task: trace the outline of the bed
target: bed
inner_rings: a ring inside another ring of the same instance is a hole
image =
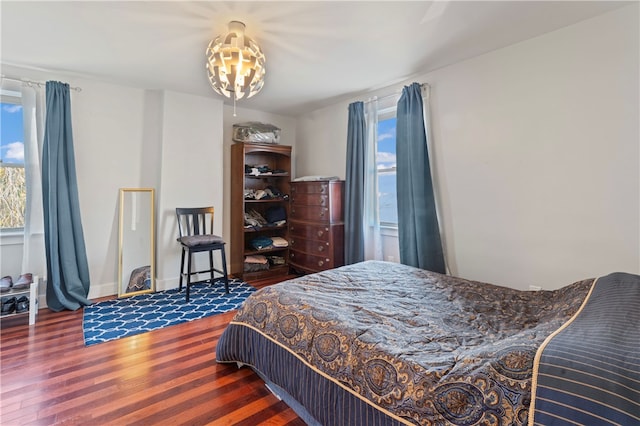
[[[301,277],[261,289],[249,297],[222,335],[216,349],[216,361],[250,366],[263,378],[269,387],[295,410],[308,424],[335,425],[393,425],[408,424],[431,425],[470,425],[474,424],[513,425],[527,424],[536,351],[548,337],[577,313],[593,285],[594,279],[583,280],[554,291],[528,292],[443,275],[394,263],[368,261]]]

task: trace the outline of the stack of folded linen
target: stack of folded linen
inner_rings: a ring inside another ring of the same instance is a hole
[[[245,256],[244,263],[244,272],[252,272],[265,270],[269,269],[269,261],[265,256],[261,255],[252,255],[248,256]]]
[[[267,249],[272,248],[273,242],[271,238],[263,236],[259,236],[251,240],[250,243],[253,248],[257,250],[263,250]]]
[[[271,237],[273,247],[277,247],[279,248],[284,247],[288,247],[288,245],[289,245],[287,240],[281,237]]]

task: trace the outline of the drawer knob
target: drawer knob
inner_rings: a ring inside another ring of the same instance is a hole
[[[291,246],[292,245],[296,244],[295,243],[295,242],[292,238],[290,241]]]
[[[321,185],[320,192],[324,194],[325,192],[326,194],[327,186],[327,185]]]
[[[321,252],[324,250],[324,246],[320,245],[318,247],[318,251]]]
[[[295,255],[292,251],[290,254],[290,258],[294,258],[295,256]]]
[[[318,266],[322,267],[324,265],[324,261],[320,260],[319,262],[318,260]]]
[[[317,233],[317,234],[320,238],[324,233],[324,231],[322,230],[318,230]]]
[[[319,217],[324,217],[325,215],[325,210],[327,209],[321,209],[319,215],[321,216]]]

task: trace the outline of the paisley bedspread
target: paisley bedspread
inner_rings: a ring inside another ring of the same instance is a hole
[[[394,424],[445,425],[525,425],[530,401],[533,362],[537,349],[547,337],[578,311],[594,280],[584,280],[555,291],[528,292],[446,276],[394,263],[368,261],[298,278],[261,289],[248,298],[221,337],[216,350],[216,361],[248,364],[299,402],[313,419],[322,425]]]

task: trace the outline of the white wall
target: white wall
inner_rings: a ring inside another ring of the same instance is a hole
[[[197,207],[214,206],[217,219],[214,223],[214,232],[222,233],[223,210],[215,207],[223,204],[223,142],[222,125],[223,105],[220,99],[169,92],[164,92],[164,98],[162,142],[161,192],[158,200],[157,223],[157,289],[176,288],[179,279],[180,249],[176,239],[178,235],[175,211],[175,207]],[[216,256],[216,264],[219,268],[219,260]]]
[[[413,81],[428,82],[432,88],[433,149],[431,155],[441,212],[448,263],[454,275],[524,289],[533,284],[551,290],[583,278],[619,271],[640,273],[639,48],[638,4],[635,4],[554,32],[422,75]],[[299,120],[298,137],[306,142],[298,147],[297,166],[299,174],[345,174],[347,101],[306,115]]]
[[[177,286],[180,250],[176,241],[175,208],[179,205],[222,204],[222,101],[218,99],[158,91],[150,91],[83,78],[3,65],[2,74],[41,81],[58,80],[83,88],[81,92],[72,92],[72,121],[81,213],[91,281],[89,298],[117,294],[118,212],[118,194],[121,187],[151,187],[156,189],[156,253],[157,284],[159,289]],[[18,276],[21,272],[22,244],[6,245],[2,239],[2,275]],[[43,298],[44,288],[40,288],[41,306],[45,306]]]
[[[304,142],[300,144],[295,157],[298,176],[338,176],[344,179],[346,170],[346,143],[348,112],[348,101],[318,110],[298,118],[298,126],[297,135]]]
[[[3,74],[42,81],[49,80],[59,80],[82,88],[81,92],[71,91],[72,120],[76,166],[81,214],[91,281],[90,298],[117,293],[118,207],[118,188],[142,186],[140,169],[142,150],[144,103],[144,90],[86,79],[7,66],[3,66]],[[20,271],[21,264],[22,244],[12,246],[19,255],[12,267],[5,269],[4,261],[2,273],[15,276],[24,272],[33,272],[44,276],[47,271]],[[43,285],[40,289],[41,306],[46,306],[43,295],[45,290]]]
[[[11,66],[3,66],[3,74],[41,81],[58,80],[83,88],[81,92],[72,92],[72,118],[81,210],[91,281],[90,299],[117,293],[118,253],[118,190],[122,187],[150,187],[156,189],[156,285],[159,290],[178,286],[180,251],[176,239],[175,207],[214,205],[216,209],[215,229],[224,237],[229,235],[228,203],[231,130],[234,122],[259,121],[274,124],[282,129],[281,144],[296,146],[296,119],[238,107],[236,118],[231,107],[224,107],[221,98],[198,96],[155,90],[145,90],[93,80]],[[1,274],[16,277],[26,271],[20,271],[22,252],[21,238],[3,238],[0,247]],[[41,306],[46,306],[43,287],[41,291]]]

